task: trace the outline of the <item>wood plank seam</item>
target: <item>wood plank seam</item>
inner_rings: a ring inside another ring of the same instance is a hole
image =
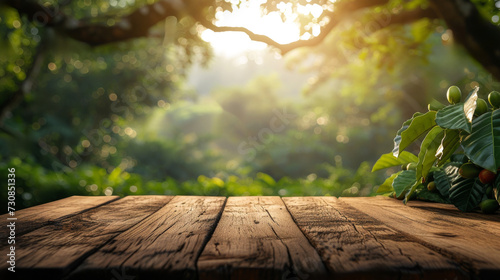
[[[196,266],[196,262],[212,233],[224,208],[227,197],[185,196],[175,196],[172,200],[157,211],[145,218],[139,223],[109,240],[68,275],[67,279],[109,279],[114,276],[114,272],[122,270],[139,279],[163,279],[167,276],[174,279],[197,279],[198,270]]]
[[[36,208],[26,215],[27,225],[40,226],[20,236],[26,251],[19,261],[21,272],[18,279],[32,279],[36,277],[71,280],[104,279],[119,279],[120,274],[137,279],[254,279],[258,277],[265,279],[317,279],[328,276],[337,279],[450,279],[500,279],[500,245],[497,241],[500,219],[490,216],[483,217],[478,214],[460,213],[442,206],[418,204],[405,206],[392,200],[384,201],[374,198],[295,197],[216,197],[176,196],[167,201],[159,196],[158,200],[143,202],[142,214],[134,211],[128,199],[116,197],[109,201],[95,200],[91,203],[72,200],[58,207],[52,206],[53,214],[37,215]],[[144,201],[144,196],[135,198]],[[108,206],[114,202],[120,205]]]
[[[26,245],[20,248],[18,263],[17,279],[32,279],[36,277],[58,279],[62,279],[79,264],[105,243],[121,232],[138,223],[143,217],[147,217],[169,202],[172,197],[164,196],[132,196],[117,200],[106,205],[54,223],[48,226],[40,228],[20,238],[19,242]],[[134,209],[134,215],[124,210],[130,209]],[[4,276],[5,271],[1,270],[0,276]]]
[[[356,232],[361,235],[363,234],[357,227],[355,223],[347,216],[342,212],[339,209],[335,208],[334,210],[347,222],[351,225]],[[376,235],[371,231],[367,231],[367,232],[376,242],[378,244],[383,248],[392,254],[392,251],[388,250],[384,244],[384,243],[380,241]],[[400,255],[403,256],[413,262],[412,258],[402,252],[401,248],[398,248],[399,250]],[[342,202],[339,203],[343,204],[348,209],[352,211],[355,211],[361,213],[352,207]],[[389,228],[390,228],[399,234],[403,233],[393,228],[388,225],[385,225]],[[405,236],[408,241],[414,242],[413,238],[410,238],[410,236]],[[421,271],[422,271],[422,267],[417,263],[415,267]]]
[[[83,263],[85,259],[86,259],[92,255],[113,240],[111,238],[105,242],[100,246],[96,247],[96,248],[89,251],[85,253],[76,260],[69,266],[67,270],[60,278],[64,280],[69,278],[68,277],[73,271],[79,267],[81,263]]]
[[[465,256],[458,256],[446,250],[446,249],[435,246],[415,236],[408,234],[393,227],[389,224],[383,222],[372,216],[372,218],[384,224],[399,234],[412,242],[417,243],[433,251],[442,256],[452,260],[457,263],[462,271],[466,274],[473,280],[475,274],[473,269],[470,264],[472,261]],[[338,201],[347,207],[359,212],[363,213],[341,200]],[[370,232],[371,235],[380,243],[375,235]],[[404,254],[401,252],[402,256]],[[412,259],[408,257],[410,260]]]
[[[199,279],[199,274],[198,261],[206,246],[212,237],[219,223],[227,203],[229,197],[225,197],[225,199],[220,211],[219,212],[217,216],[216,220],[206,237],[203,241],[203,244],[201,250],[200,250],[195,258],[196,278]]]
[[[272,232],[274,233],[276,237],[282,244],[286,250],[287,255],[289,264],[285,271],[291,271],[292,273],[297,270],[291,255],[290,252],[290,250],[288,246],[279,235],[278,235],[273,227],[271,227]],[[272,221],[276,223],[267,209],[266,210],[266,211],[269,215]]]
[[[111,203],[120,199],[117,195],[114,199],[111,199],[101,203],[79,211],[59,217],[55,219],[50,219],[46,221],[37,222],[40,224],[30,224],[27,228],[22,226],[18,227],[16,234],[17,237],[20,237],[43,227],[55,224],[64,220],[83,213]],[[43,214],[51,211],[49,208],[48,210],[37,212],[37,214]],[[3,231],[0,235],[1,240],[5,237]],[[21,217],[17,223],[21,223],[25,222]],[[67,198],[75,198],[80,196],[71,196]],[[0,216],[1,218],[7,214]],[[31,208],[26,208],[26,210],[29,209]],[[23,209],[19,211],[25,210]],[[57,200],[60,201],[62,200]],[[56,202],[58,201],[53,201]],[[38,206],[33,206],[36,207]]]
[[[379,197],[370,199],[369,204],[372,208],[375,206],[383,208],[381,213],[393,213],[399,215],[403,214],[400,221],[392,223],[394,227],[401,226],[401,221],[407,220],[410,224],[415,223],[415,234],[409,232],[421,241],[427,243],[423,245],[432,247],[458,262],[470,272],[471,278],[500,279],[500,267],[499,263],[500,257],[500,247],[497,241],[500,219],[496,214],[490,216],[477,213],[461,213],[451,205],[435,204],[426,204],[416,201],[406,206],[397,201]],[[344,202],[357,207],[366,202],[366,198],[346,199]],[[422,229],[422,225],[428,225],[428,229]],[[384,215],[380,215],[380,220],[386,219]],[[403,227],[400,231],[406,231]],[[475,243],[466,241],[477,241]],[[386,218],[391,218],[390,214]]]
[[[298,228],[280,197],[229,197],[219,222],[210,240],[206,245],[198,261],[199,279],[208,280],[235,279],[318,279],[326,275],[326,270],[316,250],[310,245],[308,240]],[[300,274],[306,277],[296,278]]]
[[[414,235],[409,234],[403,231],[399,230],[393,226],[373,216],[369,215],[372,218],[384,224],[388,227],[392,229],[402,236],[431,250],[442,256],[452,260],[457,263],[462,271],[471,279],[478,279],[478,270],[473,266],[474,260],[469,257],[456,252],[454,253],[450,251],[445,248],[434,245]],[[358,210],[343,200],[339,199],[339,202],[362,213],[362,211]],[[411,207],[406,205],[403,207]]]
[[[113,241],[113,237],[110,237],[109,239],[99,246],[85,253],[79,258],[74,262],[68,270],[62,277],[63,280],[70,279],[68,278],[71,274],[71,273],[75,271],[85,260],[86,259],[94,254]],[[134,226],[135,226],[135,224],[130,227],[130,228]],[[140,222],[141,221],[137,222],[140,223]]]
[[[99,246],[82,255],[81,257],[77,259],[63,276],[62,279],[68,279],[72,272],[74,272],[85,260],[86,259],[94,254],[113,241],[114,238],[117,234],[115,236],[111,236],[109,239]],[[147,216],[144,217],[143,220],[147,219],[150,216],[159,211],[160,211],[161,208],[156,209],[158,210],[152,212]],[[131,224],[129,228],[133,228],[136,225],[143,221],[139,219],[136,223],[132,224]],[[170,203],[173,200],[169,200],[164,206]],[[114,200],[113,201],[113,202],[117,201],[121,198]],[[125,229],[123,232],[126,231]]]
[[[67,279],[68,276],[83,263],[85,259],[86,259],[97,252],[108,244],[113,241],[113,237],[111,237],[105,242],[99,246],[90,251],[85,254],[80,258],[76,260],[72,266],[68,271],[63,277],[62,279]],[[148,218],[150,216],[159,211],[162,208],[158,208],[156,211],[152,212],[147,216],[142,219],[144,220]],[[135,224],[131,224],[129,228],[131,228],[140,223],[142,220],[138,220]],[[173,200],[169,200],[164,206],[170,203]],[[113,200],[115,201],[119,200],[117,199],[118,200]]]
[[[282,279],[308,279],[310,275],[304,273],[299,269],[294,261],[290,252],[290,249],[286,242],[279,236],[274,228],[270,225],[272,231],[276,237],[283,245],[286,250],[287,255],[289,264],[283,272]],[[291,218],[295,225],[299,230],[302,234],[303,238],[308,241],[310,248],[314,248],[310,241],[307,237],[298,226],[293,218],[293,216],[290,212],[286,204],[280,196],[280,199],[286,211]],[[272,222],[279,226],[279,224],[273,217],[271,213],[263,205],[259,205],[268,215]],[[325,268],[323,260],[322,261],[320,257],[321,262]],[[317,275],[323,277],[326,275]]]
[[[308,241],[310,246],[314,248],[315,248],[316,252],[317,250],[315,245],[312,241],[298,224],[296,218],[291,212],[288,205],[283,199],[281,196],[281,199],[287,211],[292,218],[292,219],[297,226],[300,231],[304,236],[307,241]],[[323,265],[327,270],[328,266],[326,262],[323,258],[320,258]],[[296,270],[291,270],[294,271]]]
[[[357,233],[361,235],[362,233],[358,229],[355,223],[348,217],[338,209],[335,209],[336,212],[348,222],[349,222]],[[394,255],[391,250],[387,249],[383,242],[381,242],[375,234],[371,231],[367,231],[368,234],[373,237],[374,241],[387,251]],[[404,235],[405,237],[408,241],[417,243],[415,239],[410,237],[412,236],[408,236],[397,230],[387,225],[388,228],[390,228],[399,234]],[[403,252],[401,248],[398,248],[399,250],[400,255],[408,259],[409,261],[414,262],[412,258]],[[417,261],[414,268],[422,273],[424,272],[423,268]],[[347,209],[361,213],[354,208],[340,201],[340,203],[344,205]],[[399,272],[400,276],[401,279],[403,276],[401,272]],[[428,248],[434,251],[436,251],[430,248]]]
[[[460,279],[464,278],[465,274],[457,263],[416,242],[404,236],[400,236],[398,231],[354,208],[341,203],[336,198],[320,197],[292,197],[283,199],[295,222],[320,254],[325,265],[334,276],[343,279],[372,279],[376,276],[380,279],[399,279],[429,277],[433,279],[452,279],[456,276]],[[375,276],[375,272],[383,273]]]

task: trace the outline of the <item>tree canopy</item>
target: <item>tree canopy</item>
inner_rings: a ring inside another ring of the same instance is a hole
[[[301,29],[301,39],[287,44],[282,44],[265,35],[255,33],[245,27],[237,26],[221,26],[216,23],[218,14],[246,4],[248,1],[211,0],[117,1],[35,1],[7,0],[3,2],[14,9],[27,21],[34,23],[36,27],[49,29],[49,32],[41,32],[35,38],[41,41],[40,36],[50,37],[52,33],[94,46],[103,45],[143,37],[158,37],[175,42],[183,47],[188,57],[195,53],[207,54],[207,48],[197,46],[204,44],[199,36],[204,27],[217,32],[236,31],[246,33],[252,40],[263,42],[273,47],[283,55],[297,48],[317,46],[326,41],[330,47],[336,48],[337,54],[345,52],[346,48],[339,49],[339,45],[349,42],[351,46],[347,51],[361,51],[363,46],[369,42],[369,37],[378,31],[396,25],[404,25],[424,20],[421,26],[423,36],[436,25],[434,20],[442,20],[452,33],[453,38],[466,48],[469,54],[496,78],[500,80],[500,54],[499,1],[489,0],[454,0],[450,1],[430,0],[343,0],[339,1],[319,0],[262,1],[262,14],[279,13],[284,20],[293,14]],[[23,92],[30,88],[32,78],[37,72],[39,58],[34,54],[31,69],[25,73],[27,78],[18,93],[2,104],[0,120],[4,118],[5,114],[22,99]],[[167,23],[163,27],[161,23],[172,17],[180,24],[182,36],[169,32]],[[320,13],[298,13],[300,7],[314,6],[320,9]],[[46,47],[43,43],[38,47],[39,51]],[[338,30],[350,30],[349,35]],[[380,44],[390,44],[390,41],[381,41]],[[320,32],[311,32],[315,27]],[[417,39],[413,45],[421,43]]]
[[[249,1],[207,0],[200,1],[195,0],[137,1],[112,1],[110,6],[106,0],[91,4],[87,1],[46,1],[42,3],[34,1],[6,0],[6,4],[14,8],[21,14],[43,26],[51,27],[71,38],[92,45],[98,45],[147,36],[163,36],[151,29],[159,22],[173,16],[180,20],[186,18],[194,25],[198,24],[218,32],[237,31],[246,33],[252,40],[261,41],[280,50],[284,54],[296,48],[320,44],[334,29],[344,21],[354,19],[365,19],[363,31],[372,33],[378,30],[392,25],[412,23],[422,19],[442,19],[452,31],[457,40],[467,49],[469,53],[489,70],[495,77],[500,78],[500,51],[499,47],[500,33],[498,26],[499,6],[498,1],[490,0],[454,0],[450,1],[428,0],[347,0],[340,1],[320,0],[265,1],[262,5],[263,13],[279,12],[286,18],[285,10],[290,9],[296,13],[300,6],[316,5],[323,10],[319,15],[305,15],[297,18],[303,34],[308,33],[312,25],[320,25],[321,31],[317,36],[287,44],[281,44],[266,36],[254,33],[244,27],[220,26],[216,24],[217,13],[223,11],[231,11],[235,5],[239,6]],[[73,13],[75,4],[80,7],[93,6],[88,11]]]
[[[0,7],[0,144],[0,166],[15,166],[19,171],[28,205],[30,192],[39,198],[45,186],[58,194],[76,193],[75,186],[81,186],[83,193],[151,194],[156,193],[236,194],[367,194],[372,191],[376,175],[367,174],[370,162],[389,147],[385,146],[402,119],[425,107],[429,98],[437,96],[436,92],[455,83],[467,90],[477,85],[491,89],[499,76],[499,1],[459,0],[316,0],[258,1],[261,13],[295,23],[299,28],[297,42],[284,42],[243,25],[222,25],[220,19],[257,1],[217,0],[96,0],[5,0]],[[214,52],[202,34],[229,31],[245,34],[254,41],[267,43],[272,52],[259,62],[247,56],[247,68],[233,65],[229,59],[212,63],[212,76],[204,77],[206,92],[200,93],[186,86],[192,65],[209,65]],[[284,74],[283,56],[291,68],[306,70],[307,76],[299,73],[281,79],[270,73]],[[293,103],[284,92],[292,88],[298,92],[304,83],[307,94]],[[214,89],[210,86],[218,79],[232,81],[234,86]],[[283,123],[269,122],[287,114],[298,116]]]

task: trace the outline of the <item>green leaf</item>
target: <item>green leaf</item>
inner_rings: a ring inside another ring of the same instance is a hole
[[[457,180],[462,177],[459,174],[459,167],[452,165],[447,165],[444,169],[444,170],[435,171],[434,174],[434,180],[437,189],[442,196],[447,199],[449,198],[449,192],[451,187],[454,180]]]
[[[256,177],[266,183],[267,185],[272,186],[276,185],[276,181],[269,175],[265,173],[259,172],[258,172]]]
[[[401,134],[407,129],[415,117],[422,115],[422,113],[418,112],[412,116],[412,118],[405,121],[402,126],[397,132],[396,136],[394,139],[394,144],[393,155],[396,157],[400,156],[399,155],[399,151],[400,151],[399,147],[402,137],[401,139]]]
[[[422,186],[424,186],[417,180],[415,180],[415,182],[411,187],[406,195],[404,200],[403,201],[404,205],[405,204],[411,199],[413,194],[417,188],[417,187]]]
[[[419,160],[417,165],[416,174],[416,180],[419,181],[423,177],[427,177],[428,174],[431,168],[437,159],[436,156],[436,152],[440,145],[444,135],[444,131],[441,127],[435,126],[437,127],[432,128],[423,140],[418,157]]]
[[[406,170],[401,172],[394,180],[392,184],[392,186],[395,192],[396,192],[396,196],[398,197],[407,190],[413,185],[414,185],[416,181],[415,177],[416,171],[414,170]]]
[[[445,199],[439,194],[434,192],[429,191],[426,189],[424,189],[417,194],[416,199],[426,201],[430,201],[440,203],[450,203]]]
[[[426,40],[433,32],[433,29],[429,26],[431,26],[430,20],[424,18],[424,19],[416,21],[416,22],[412,24],[411,33],[415,39],[415,42],[422,42]]]
[[[462,164],[468,162],[469,160],[465,154],[454,154],[450,157],[450,161]]]
[[[432,99],[429,104],[428,107],[429,110],[436,111],[444,108],[446,105],[443,104],[435,99]]]
[[[392,185],[394,180],[402,171],[398,172],[393,174],[382,183],[378,188],[376,192],[377,193],[383,193],[395,191]]]
[[[437,166],[442,166],[453,154],[456,150],[460,144],[460,134],[459,130],[454,130],[446,129],[441,143],[436,153],[436,157],[438,158]]]
[[[461,144],[465,153],[473,163],[493,172],[497,172],[497,170],[500,166],[500,110],[497,110],[485,113],[473,121],[472,128],[472,133],[463,140]]]
[[[399,158],[397,158],[391,153],[384,154],[379,158],[375,164],[372,169],[372,172],[383,169],[388,168],[393,166],[397,166],[405,164],[412,162],[417,162],[418,158],[413,154],[409,152],[404,151],[400,154]]]
[[[436,115],[436,122],[440,127],[450,129],[460,129],[466,131],[467,133],[471,133],[471,126],[472,120],[476,106],[477,96],[478,87],[476,87],[469,95],[465,103],[461,103],[453,105],[448,106],[438,111]]]
[[[440,127],[450,129],[461,129],[470,133],[471,129],[471,125],[467,119],[465,115],[464,108],[464,103],[458,103],[460,104],[450,105],[441,110],[438,111],[436,117],[436,122]]]
[[[399,145],[398,155],[412,143],[422,135],[428,131],[436,125],[435,119],[436,113],[435,111],[430,111],[422,115],[414,118],[407,129],[401,133],[401,141]]]
[[[472,210],[479,205],[485,193],[485,189],[484,184],[480,183],[479,178],[471,179],[466,179],[461,177],[454,180],[450,189],[450,195],[449,199],[458,209],[464,212],[468,212]]]

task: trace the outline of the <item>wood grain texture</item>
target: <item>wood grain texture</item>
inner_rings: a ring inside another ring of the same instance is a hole
[[[472,277],[479,277],[483,279],[500,279],[500,220],[498,216],[490,216],[473,213],[463,213],[456,209],[452,209],[451,206],[436,206],[426,209],[422,203],[409,202],[407,207],[400,201],[384,197],[376,198],[340,198],[341,201],[398,230],[413,237],[421,243],[449,257],[459,263],[472,274]]]
[[[500,209],[495,214],[487,215],[482,213],[478,210],[474,212],[465,213],[457,210],[455,206],[451,204],[434,203],[422,201],[410,201],[408,204],[409,207],[414,208],[432,212],[438,216],[443,216],[450,220],[450,222],[458,222],[462,223],[464,219],[468,221],[469,225],[475,228],[482,228],[486,225],[488,226],[484,229],[491,234],[500,237]],[[376,199],[382,199],[377,197]]]
[[[16,253],[16,275],[18,279],[58,279],[70,271],[84,259],[117,235],[125,231],[161,208],[173,198],[165,196],[129,196],[86,212],[55,222],[19,237],[16,242],[17,246]],[[7,271],[7,263],[0,263],[0,278],[5,279]]]
[[[72,196],[67,198],[21,210],[15,212],[16,223],[16,236],[20,236],[25,233],[29,232],[55,221],[67,218],[110,202],[120,198],[117,196]],[[6,214],[0,216],[0,225],[3,230],[8,223],[7,218],[12,217]],[[0,233],[0,240],[5,240],[9,232],[1,230]]]
[[[320,254],[327,267],[334,275],[335,279],[372,279],[375,275],[380,279],[465,279],[466,276],[457,263],[416,242],[406,235],[399,232],[369,216],[339,201],[334,197],[291,197],[283,199],[294,220]]]
[[[197,279],[196,268],[196,261],[212,233],[222,212],[226,197],[177,196],[162,208],[133,227],[117,236],[84,261],[68,279],[112,279],[114,274],[124,272],[135,280],[144,279]]]
[[[199,279],[314,279],[319,279],[325,276],[327,272],[318,254],[295,224],[282,201],[279,197],[229,197],[222,216],[212,237],[206,246],[198,261]]]
[[[215,197],[183,196],[130,196],[113,201],[112,197],[74,197],[19,211],[18,215],[30,230],[16,237],[16,275],[8,272],[6,262],[0,263],[0,279],[61,279],[68,280],[89,279],[93,280],[190,279],[309,279],[479,279],[500,279],[500,215],[486,215],[478,213],[463,213],[450,205],[411,201],[406,207],[399,201],[383,197],[359,198],[305,197],[286,198],[272,197]],[[8,246],[4,243],[0,245],[0,251],[3,255]]]

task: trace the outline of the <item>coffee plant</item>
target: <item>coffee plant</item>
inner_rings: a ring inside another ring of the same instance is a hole
[[[394,148],[392,152],[382,155],[371,170],[374,171],[396,166],[401,166],[401,170],[393,174],[378,188],[377,192],[390,194],[406,203],[411,199],[417,199],[447,203],[451,203],[464,212],[472,211],[478,207],[485,213],[493,213],[499,208],[500,188],[500,178],[497,174],[500,168],[500,92],[492,91],[488,96],[489,106],[486,101],[478,97],[479,87],[474,88],[463,101],[459,87],[453,86],[448,89],[447,98],[451,105],[445,105],[433,100],[428,107],[429,111],[425,113],[415,113],[412,118],[404,122],[394,138]],[[418,155],[407,151],[412,143],[421,143]]]

